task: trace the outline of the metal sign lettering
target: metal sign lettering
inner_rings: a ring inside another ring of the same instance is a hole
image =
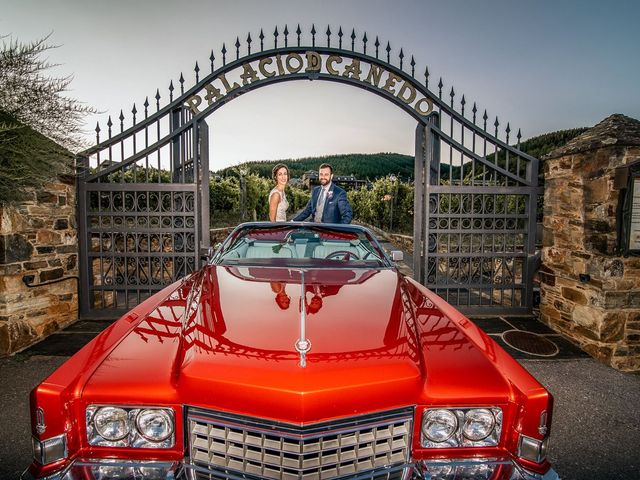
[[[419,93],[413,84],[376,63],[337,55],[324,55],[314,51],[306,51],[304,55],[294,52],[284,55],[278,54],[243,64],[237,68],[241,73],[230,80],[227,73],[222,73],[211,82],[206,84],[200,92],[187,98],[184,104],[195,114],[200,113],[204,105],[211,105],[222,100],[237,89],[276,76],[282,77],[299,73],[303,70],[312,80],[320,75],[328,77],[341,77],[366,84],[394,97],[411,107],[422,117],[428,116],[433,110],[432,100]]]

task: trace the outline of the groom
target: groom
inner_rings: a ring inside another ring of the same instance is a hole
[[[319,176],[320,186],[317,186],[313,189],[311,197],[305,209],[292,220],[295,221],[304,221],[311,216],[311,221],[326,223],[337,223],[348,224],[351,222],[353,215],[352,209],[348,201],[345,190],[332,183],[333,173],[331,165],[325,163],[319,166]]]

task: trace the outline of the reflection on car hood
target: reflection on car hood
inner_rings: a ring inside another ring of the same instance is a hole
[[[317,421],[328,418],[421,403],[446,395],[475,402],[505,400],[509,389],[488,357],[492,342],[480,346],[471,341],[460,326],[442,314],[417,286],[391,269],[327,270],[306,271],[303,289],[300,270],[257,267],[238,268],[210,266],[195,274],[138,324],[104,361],[87,384],[84,394],[94,401],[115,401],[114,396],[143,403],[161,400],[241,413],[292,422]],[[306,338],[312,342],[305,369],[300,367],[300,357],[294,346],[300,335],[300,318],[303,305],[306,310]]]

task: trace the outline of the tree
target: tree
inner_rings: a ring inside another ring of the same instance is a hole
[[[73,170],[73,152],[81,149],[86,145],[82,135],[83,117],[89,113],[95,113],[95,109],[65,95],[72,78],[71,76],[59,78],[48,76],[46,72],[55,65],[42,58],[43,54],[54,47],[47,43],[48,37],[24,44],[1,36],[0,55],[0,205],[23,198],[30,187],[37,187],[61,174],[71,174]]]

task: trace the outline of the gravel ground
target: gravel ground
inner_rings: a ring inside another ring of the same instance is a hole
[[[640,375],[624,374],[591,359],[576,360],[539,361],[527,360],[520,361],[554,396],[555,401],[550,450],[550,459],[562,480],[590,480],[603,479],[640,480],[640,409],[638,405],[640,393]]]
[[[49,357],[37,356],[27,357],[19,354],[13,357],[0,359],[0,384],[5,386],[0,391],[0,443],[0,480],[17,479],[31,461],[31,433],[29,407],[29,392],[69,357]]]

